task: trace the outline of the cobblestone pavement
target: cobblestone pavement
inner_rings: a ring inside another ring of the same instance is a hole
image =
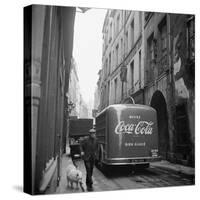
[[[95,167],[93,174],[93,191],[107,191],[125,189],[149,188],[158,187],[176,186],[193,185],[195,181],[194,170],[193,168],[188,168],[183,166],[172,164],[166,161],[163,161],[153,164],[148,168],[146,169],[133,171],[132,169],[128,168],[124,168],[116,167],[109,170],[106,174],[101,171]],[[77,193],[84,192],[80,189],[74,189],[67,187],[66,176],[66,166],[71,162],[71,159],[65,156],[62,162],[62,171],[60,183],[57,189],[57,193]],[[76,162],[78,169],[82,171],[83,175],[83,186],[86,192],[85,180],[86,176],[84,164],[82,160],[77,160]]]

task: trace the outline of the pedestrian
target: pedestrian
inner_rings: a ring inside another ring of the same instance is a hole
[[[81,155],[84,161],[86,172],[86,181],[87,189],[88,191],[92,191],[93,189],[92,185],[93,183],[92,177],[93,173],[93,169],[94,167],[96,154],[97,148],[97,144],[96,133],[95,129],[90,129],[89,132],[89,137],[85,138],[81,143]]]

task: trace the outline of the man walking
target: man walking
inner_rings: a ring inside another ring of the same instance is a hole
[[[95,162],[96,153],[97,149],[97,144],[96,133],[94,129],[90,129],[89,132],[89,137],[88,137],[82,141],[81,146],[81,155],[84,161],[85,166],[86,170],[86,181],[87,189],[88,191],[92,191],[92,185],[93,183],[92,178],[93,170]]]

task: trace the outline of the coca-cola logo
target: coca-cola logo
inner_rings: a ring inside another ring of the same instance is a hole
[[[120,121],[115,128],[115,133],[118,134],[128,134],[145,135],[151,135],[153,130],[152,125],[155,124],[151,121],[147,122],[149,121],[140,121],[136,124],[125,124],[125,122],[124,121]]]

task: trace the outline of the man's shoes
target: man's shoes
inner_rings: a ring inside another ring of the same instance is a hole
[[[92,188],[88,187],[87,186],[87,190],[88,192],[93,191],[93,188],[91,187]]]
[[[93,191],[93,189],[92,185],[87,185],[87,191]]]

